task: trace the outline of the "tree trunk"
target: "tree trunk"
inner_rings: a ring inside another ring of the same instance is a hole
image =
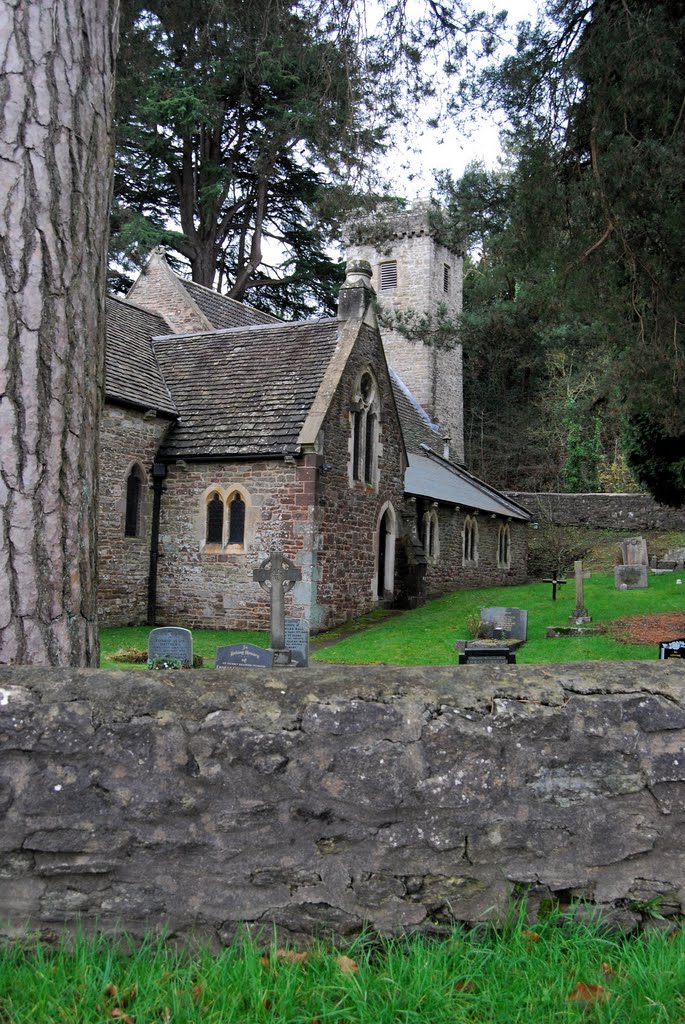
[[[0,417],[0,663],[96,665],[99,657],[96,612],[96,520],[98,468],[97,450],[104,367],[104,299],[112,153],[111,117],[118,0],[0,0]]]

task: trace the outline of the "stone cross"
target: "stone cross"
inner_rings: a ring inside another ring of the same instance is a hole
[[[574,560],[575,586],[575,607],[568,620],[575,623],[588,622],[592,621],[584,604],[584,582],[583,565],[582,560]]]
[[[253,570],[253,578],[270,596],[270,625],[271,647],[274,651],[283,651],[285,647],[285,608],[284,597],[294,586],[295,582],[301,579],[301,570],[280,551],[274,548],[268,557],[262,561],[259,567]]]

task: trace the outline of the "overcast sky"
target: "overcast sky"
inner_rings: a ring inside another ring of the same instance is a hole
[[[389,155],[383,169],[392,183],[395,194],[411,199],[428,196],[434,184],[433,170],[448,170],[456,177],[462,173],[468,163],[475,160],[481,160],[489,167],[495,166],[500,152],[498,129],[494,119],[484,120],[467,135],[448,127],[438,131],[426,130],[418,143],[419,151],[415,153],[407,151],[400,140]],[[502,0],[494,9],[506,9],[509,14],[509,22],[514,25],[523,20],[535,21],[538,5],[534,0]]]

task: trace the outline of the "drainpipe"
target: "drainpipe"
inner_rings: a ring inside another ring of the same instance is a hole
[[[167,465],[155,461],[152,466],[151,473],[152,477],[153,499],[151,530],[149,574],[148,581],[148,605],[147,624],[151,626],[156,626],[157,586],[157,571],[159,555],[159,531],[162,493],[165,489],[163,485],[167,474]]]

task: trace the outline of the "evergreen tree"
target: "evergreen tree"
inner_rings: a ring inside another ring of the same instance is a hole
[[[164,243],[189,265],[194,281],[217,286],[239,300],[250,290],[250,299],[283,312],[300,313],[317,306],[332,307],[342,271],[326,254],[359,184],[373,182],[374,155],[381,151],[388,129],[403,117],[409,105],[432,91],[433,84],[422,68],[426,51],[453,66],[464,57],[464,40],[479,22],[477,17],[462,15],[460,7],[426,2],[424,16],[411,21],[404,3],[386,2],[376,35],[365,31],[365,0],[198,0],[190,6],[178,0],[125,0],[117,88],[117,146],[112,256],[127,276],[139,266],[153,245]]]
[[[506,108],[518,150],[518,209],[528,204],[525,220],[531,240],[540,227],[540,254],[548,265],[550,279],[559,274],[564,283],[563,323],[584,303],[587,321],[596,333],[596,345],[609,360],[627,426],[626,445],[629,461],[644,483],[664,500],[680,505],[685,499],[678,453],[685,431],[684,341],[685,303],[684,270],[685,194],[682,188],[685,169],[685,7],[682,2],[647,0],[597,0],[589,4],[574,0],[550,4],[547,21],[522,31],[518,50],[480,83],[492,103]],[[545,179],[526,174],[544,152],[549,163]]]

